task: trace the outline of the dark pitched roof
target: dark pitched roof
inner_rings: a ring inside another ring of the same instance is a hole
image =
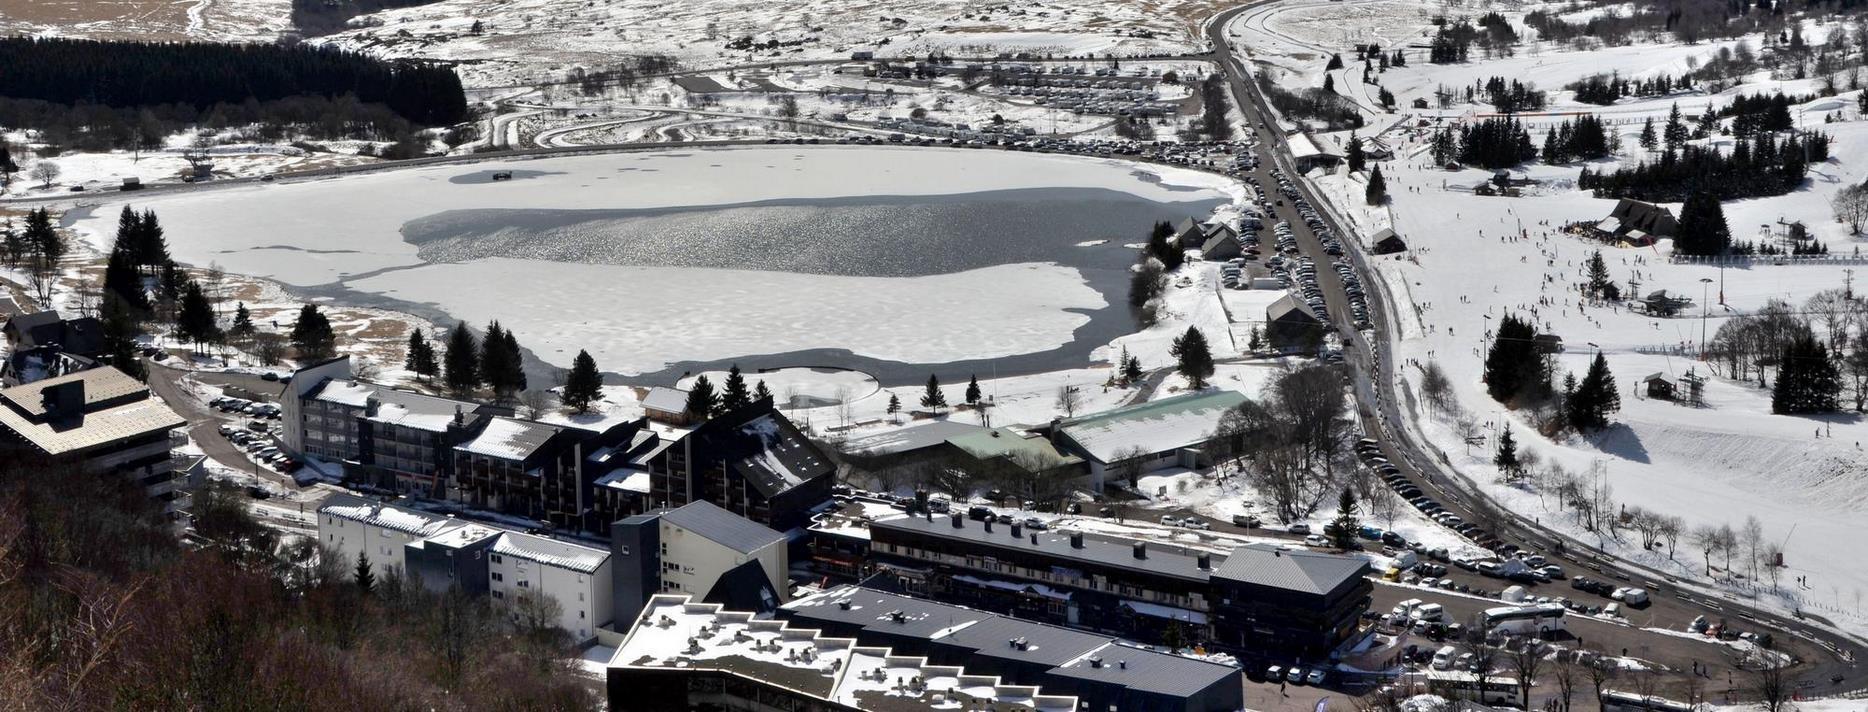
[[[1361,578],[1368,568],[1367,562],[1358,558],[1300,550],[1285,550],[1269,544],[1250,544],[1236,549],[1219,565],[1213,577],[1261,586],[1321,595],[1329,594],[1349,580]]]
[[[784,541],[784,535],[760,524],[736,515],[704,500],[699,500],[661,514],[664,521],[704,537],[721,545],[741,553],[750,554],[775,542]]]
[[[921,516],[903,516],[879,519],[870,523],[871,537],[890,530],[916,532],[925,535],[966,542],[975,546],[989,546],[1028,552],[1037,551],[1062,559],[1197,581],[1206,581],[1211,571],[1198,568],[1197,556],[1202,552],[1170,544],[1150,541],[1145,544],[1145,558],[1135,559],[1133,540],[1084,533],[1082,549],[1071,546],[1070,533],[1054,530],[1038,531],[1022,530],[1017,538],[1010,536],[1011,525],[995,525],[987,532],[984,523],[960,517],[961,527],[953,527],[953,515],[933,517],[931,521]],[[1211,561],[1217,562],[1219,555],[1211,555]],[[1034,534],[1038,542],[1031,542]]]
[[[780,602],[780,596],[773,587],[759,560],[749,560],[723,573],[702,600],[709,603],[717,603],[729,610],[768,614],[776,610]]]
[[[1624,233],[1630,230],[1639,230],[1655,237],[1669,237],[1674,235],[1678,222],[1668,209],[1651,203],[1625,198],[1619,200],[1609,216],[1620,221],[1617,233]]]
[[[835,470],[834,464],[787,419],[775,409],[768,399],[734,412],[715,417],[698,427],[687,436],[695,441],[695,458],[702,462],[721,462],[769,498],[821,477],[830,476]]]
[[[1237,685],[1238,668],[1120,644],[1109,638],[1086,632],[858,586],[843,586],[787,603],[782,607],[797,625],[808,626],[817,620],[859,625],[865,630],[900,637],[919,638],[973,651],[975,655],[1030,662],[1051,667],[1047,674],[1177,696],[1191,696],[1218,685]],[[895,623],[892,614],[899,613],[903,622]],[[1022,638],[1023,650],[1011,643]],[[1092,664],[1092,659],[1100,659],[1101,668]]]
[[[101,321],[90,316],[65,321],[55,309],[16,316],[7,322],[6,329],[19,343],[21,349],[56,345],[63,351],[88,356],[101,353],[104,347]]]
[[[1273,302],[1267,308],[1267,320],[1274,322],[1289,321],[1294,319],[1314,323],[1320,323],[1320,319],[1309,309],[1308,305],[1288,294]]]

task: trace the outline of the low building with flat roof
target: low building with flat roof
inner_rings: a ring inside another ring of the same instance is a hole
[[[866,646],[851,638],[829,636],[815,629],[791,626],[780,620],[757,620],[751,613],[724,610],[720,605],[696,602],[686,595],[667,594],[650,599],[616,651],[605,673],[611,709],[647,712],[685,712],[696,709],[821,710],[891,712],[962,709],[984,712],[1074,712],[1080,708],[1076,696],[1046,694],[1038,686],[1011,683],[989,674],[975,674],[960,664],[932,664],[927,657],[900,654],[884,646]]]
[[[1213,390],[1174,396],[1062,421],[1054,427],[1058,450],[1080,457],[1088,463],[1089,487],[1099,493],[1106,483],[1110,470],[1138,451],[1144,472],[1177,466],[1192,468],[1209,464],[1202,448],[1213,436],[1223,415],[1246,401],[1244,394],[1229,390]]]
[[[73,460],[85,471],[99,474],[122,473],[150,498],[163,502],[167,515],[181,516],[190,501],[176,480],[172,449],[186,442],[175,430],[188,424],[140,382],[113,367],[86,370],[0,390],[0,457],[8,457],[8,449]]]
[[[790,602],[780,609],[780,618],[796,626],[817,628],[828,634],[850,637],[865,645],[885,645],[907,654],[924,655],[935,662],[966,665],[972,669],[1017,683],[1075,692],[1084,709],[1178,712],[1226,712],[1243,708],[1243,679],[1237,667],[1135,646],[1091,633],[862,586],[841,586]]]

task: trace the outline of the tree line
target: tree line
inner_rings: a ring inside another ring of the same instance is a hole
[[[1561,164],[1579,160],[1593,160],[1607,158],[1616,154],[1620,148],[1620,139],[1618,134],[1607,127],[1599,117],[1592,114],[1565,121],[1546,133],[1542,151],[1543,160],[1550,164]]]
[[[16,709],[512,709],[596,710],[602,702],[565,662],[572,648],[556,626],[557,606],[536,594],[500,602],[454,590],[437,594],[397,574],[374,571],[363,577],[343,556],[323,550],[315,539],[289,537],[258,523],[246,509],[246,496],[230,485],[211,484],[195,492],[193,532],[185,545],[155,502],[121,480],[85,472],[76,462],[23,454],[0,459],[0,609],[11,612],[0,619],[0,698]]]
[[[1580,380],[1574,373],[1564,374],[1559,388],[1556,377],[1557,368],[1549,350],[1540,341],[1533,324],[1508,312],[1490,336],[1484,363],[1483,377],[1489,397],[1507,407],[1529,411],[1547,435],[1568,430],[1587,433],[1607,428],[1610,415],[1619,410],[1620,400],[1615,380],[1602,354],[1597,353]],[[1502,439],[1496,462],[1509,479],[1521,474],[1518,461],[1507,437]]]
[[[1690,91],[1693,87],[1693,80],[1690,74],[1676,77],[1665,73],[1642,79],[1627,79],[1616,74],[1594,75],[1568,85],[1577,101],[1605,106],[1613,104],[1621,98],[1632,96],[1636,97],[1663,96],[1678,91]]]
[[[306,36],[320,36],[342,31],[352,18],[384,10],[433,4],[439,0],[291,0],[291,18],[293,26]],[[483,27],[476,20],[475,27]]]
[[[217,104],[272,101],[301,96],[354,97],[364,104],[382,104],[415,125],[436,126],[458,123],[467,117],[467,106],[460,80],[451,68],[435,64],[386,61],[338,49],[301,45],[162,43],[60,39],[0,38],[0,65],[10,69],[0,75],[0,96],[39,100],[64,105],[93,104],[116,108],[138,108],[177,104],[203,111]]]
[[[1444,128],[1434,134],[1430,144],[1430,154],[1437,163],[1443,164],[1455,161],[1463,164],[1495,169],[1509,168],[1537,158],[1538,153],[1528,131],[1521,122],[1511,117],[1492,117],[1473,123]]]
[[[1795,189],[1806,177],[1809,163],[1827,161],[1831,139],[1820,131],[1782,137],[1762,132],[1750,141],[1738,140],[1729,156],[1712,146],[1683,145],[1677,150],[1665,149],[1657,159],[1642,161],[1633,166],[1597,173],[1584,168],[1578,178],[1578,188],[1592,190],[1596,197],[1637,199],[1653,202],[1676,202],[1695,192],[1708,192],[1723,200],[1781,195]]]

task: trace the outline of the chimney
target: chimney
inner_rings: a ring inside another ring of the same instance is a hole
[[[1092,668],[1101,668],[1103,663],[1102,659],[1099,657],[1091,657],[1087,660]]]
[[[1141,541],[1136,541],[1133,545],[1133,555],[1135,559],[1146,559],[1146,543]]]
[[[84,413],[86,400],[85,383],[83,379],[76,379],[66,382],[44,387],[40,393],[46,420],[53,420],[67,417],[80,416]]]
[[[851,606],[851,602],[847,599],[838,601],[838,605],[839,609],[844,610],[850,610]]]
[[[1083,534],[1080,532],[1072,532],[1070,535],[1070,546],[1074,549],[1080,549],[1084,548]]]
[[[1207,570],[1211,568],[1211,561],[1209,553],[1202,552],[1197,554],[1196,559],[1197,567],[1202,570]]]
[[[958,512],[954,512],[950,516],[953,528],[962,528],[964,519],[962,514]]]
[[[1126,660],[1119,660],[1118,663],[1119,668],[1126,669]]]
[[[1016,522],[1010,525],[1010,533],[1013,538],[1022,538],[1022,525]]]

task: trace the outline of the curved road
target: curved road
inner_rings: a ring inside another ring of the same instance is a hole
[[[1657,609],[1678,609],[1687,620],[1694,615],[1753,623],[1810,641],[1830,654],[1803,661],[1809,666],[1799,674],[1813,686],[1803,693],[1832,695],[1868,686],[1857,661],[1868,655],[1868,646],[1857,638],[1699,589],[1688,581],[1686,589],[1671,577],[1606,554],[1591,552],[1591,545],[1543,528],[1490,501],[1440,457],[1430,457],[1422,435],[1410,427],[1402,406],[1404,377],[1397,372],[1388,348],[1390,315],[1385,283],[1369,266],[1358,248],[1344,250],[1368,287],[1369,315],[1378,328],[1370,333],[1355,330],[1342,283],[1333,270],[1316,270],[1338,332],[1345,336],[1345,353],[1358,399],[1363,432],[1379,440],[1390,462],[1447,508],[1492,532],[1500,538],[1562,560],[1567,571],[1587,569],[1606,580],[1625,580],[1634,585],[1666,581],[1665,586],[1651,586]],[[1268,0],[1221,12],[1204,27],[1214,50],[1211,60],[1220,64],[1249,129],[1259,131],[1260,183],[1274,190],[1277,183],[1268,175],[1271,166],[1279,166],[1345,243],[1363,245],[1355,231],[1343,229],[1329,201],[1294,170],[1288,140],[1276,127],[1275,115],[1230,47],[1226,28],[1239,14],[1277,0]],[[1274,209],[1276,219],[1288,220],[1299,239],[1300,249],[1320,264],[1332,261],[1289,202]],[[1273,129],[1258,129],[1261,120]]]

